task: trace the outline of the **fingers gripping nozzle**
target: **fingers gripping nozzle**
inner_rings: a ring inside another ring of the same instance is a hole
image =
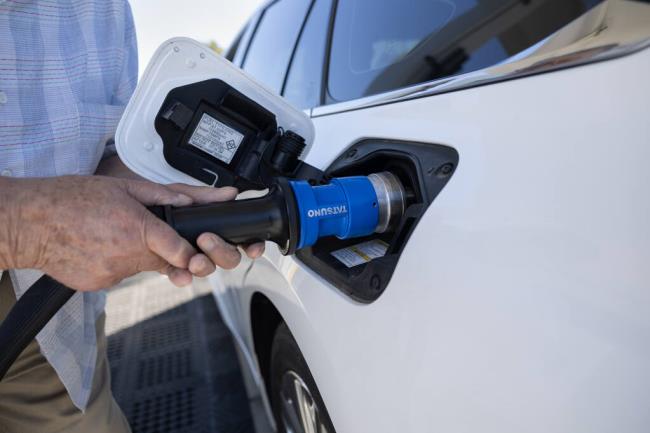
[[[387,231],[394,227],[404,213],[406,193],[398,178],[388,171],[364,176],[334,178],[328,184],[313,186],[308,181],[279,179],[265,197],[181,208],[165,207],[151,210],[179,232],[179,234],[194,244],[201,233],[208,232],[216,233],[231,243],[243,244],[261,240],[271,241],[279,245],[283,254],[293,254],[296,250],[313,245],[320,237],[333,236],[343,239],[354,238]]]

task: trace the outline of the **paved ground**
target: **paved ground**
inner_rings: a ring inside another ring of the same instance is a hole
[[[212,295],[205,288],[175,288],[164,276],[144,274],[128,280],[108,294],[107,315],[108,354],[111,365],[113,390],[116,398],[130,422],[134,433],[235,433],[254,432],[250,410],[233,342],[220,317]]]

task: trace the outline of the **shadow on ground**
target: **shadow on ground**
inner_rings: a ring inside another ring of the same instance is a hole
[[[109,293],[107,311],[108,354],[111,367],[113,392],[117,401],[131,424],[134,433],[241,433],[254,431],[247,398],[233,342],[220,316],[212,295],[197,293],[195,289],[177,289],[161,278],[150,278],[143,281],[130,281]]]

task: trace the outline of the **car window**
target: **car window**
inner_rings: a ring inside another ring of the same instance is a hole
[[[279,0],[267,8],[264,12],[244,60],[243,69],[275,92],[280,93],[284,81],[287,68],[301,28],[311,1],[307,0]]]
[[[494,0],[384,0],[378,8],[375,0],[340,0],[338,4],[330,56],[328,87],[329,102],[348,100],[439,78],[472,71],[493,65],[533,45],[581,15],[601,1],[591,0],[548,0],[544,1]]]
[[[315,0],[299,40],[288,74],[283,96],[296,106],[302,109],[310,108],[320,105],[321,97],[323,68],[331,10],[332,10],[332,0]]]

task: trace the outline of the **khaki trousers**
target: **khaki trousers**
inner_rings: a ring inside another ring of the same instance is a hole
[[[104,328],[104,314],[98,319],[96,330],[97,334],[98,354],[92,392],[85,412],[81,412],[73,403],[55,371],[41,354],[38,344],[35,340],[30,343],[0,382],[0,433],[51,433],[55,432],[94,433],[112,432],[117,433],[130,433],[131,431],[127,421],[112,395],[110,387],[110,372],[108,364]],[[4,319],[15,302],[15,296],[8,273],[3,272],[0,283],[0,322]]]

